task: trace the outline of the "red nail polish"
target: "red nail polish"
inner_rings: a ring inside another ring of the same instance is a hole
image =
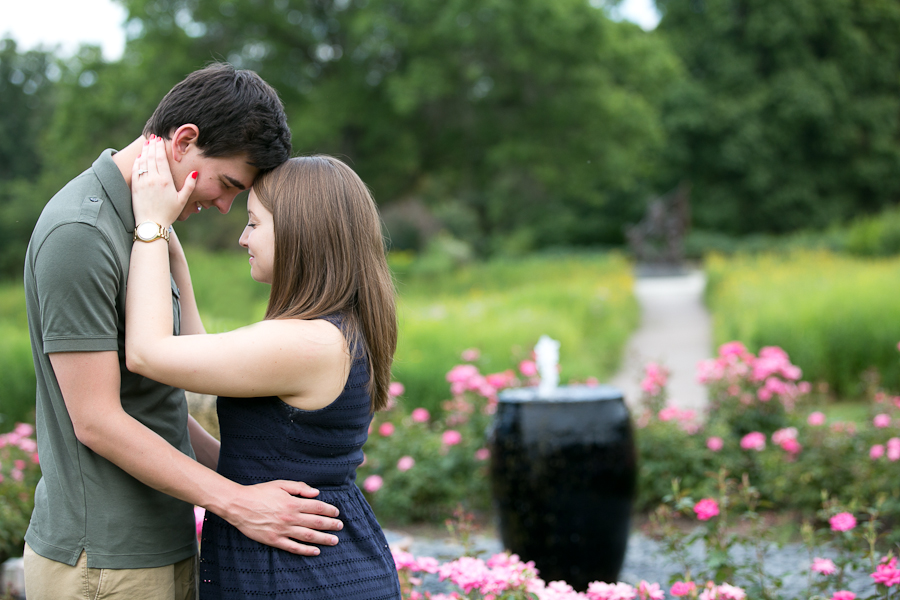
[[[197,171],[193,171],[191,175],[193,179],[197,179],[198,177],[198,173]]]

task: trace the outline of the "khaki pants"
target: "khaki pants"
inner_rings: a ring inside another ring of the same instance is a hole
[[[26,599],[31,600],[198,600],[197,557],[192,557],[171,565],[153,568],[135,569],[102,569],[88,568],[86,555],[83,550],[75,567],[39,556],[26,543],[24,556]]]

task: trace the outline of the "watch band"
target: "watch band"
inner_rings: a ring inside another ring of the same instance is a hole
[[[147,243],[154,241],[157,239],[164,239],[168,244],[169,238],[169,229],[153,221],[144,221],[135,227],[133,237],[133,241],[139,241]],[[142,237],[138,232],[142,229],[148,229],[146,225],[151,225],[155,228],[152,235],[148,237]]]

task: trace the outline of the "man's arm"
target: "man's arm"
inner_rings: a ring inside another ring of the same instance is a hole
[[[319,501],[295,496],[314,496],[319,492],[300,482],[276,481],[250,486],[243,486],[225,478],[180,452],[161,437],[123,411],[119,395],[120,383],[119,363],[116,351],[51,353],[49,357],[65,401],[78,441],[148,486],[190,503],[203,507],[223,517],[250,538],[265,544],[302,555],[318,555],[318,548],[303,544],[335,545],[337,537],[323,532],[342,529],[342,522],[333,518],[338,516],[337,508]],[[201,455],[207,452],[201,443]]]

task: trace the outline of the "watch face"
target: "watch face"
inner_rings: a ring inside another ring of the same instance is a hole
[[[156,224],[149,222],[144,222],[139,225],[137,229],[137,236],[144,241],[148,241],[159,236],[159,228]]]

